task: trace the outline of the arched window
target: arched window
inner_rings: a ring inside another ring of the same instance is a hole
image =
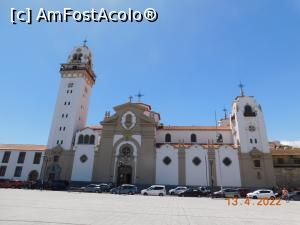
[[[244,116],[247,117],[255,117],[256,115],[256,111],[255,113],[250,105],[246,105],[244,109]]]
[[[89,135],[85,135],[84,138],[84,144],[89,144]]]
[[[84,140],[84,139],[83,135],[80,135],[78,139],[78,144],[83,144]]]
[[[165,142],[170,143],[171,141],[171,135],[169,133],[165,135]]]
[[[95,136],[93,135],[90,136],[89,144],[95,144]]]
[[[223,143],[223,138],[222,134],[218,134],[217,137],[217,143]]]
[[[196,143],[197,142],[197,138],[196,134],[191,134],[191,143]]]

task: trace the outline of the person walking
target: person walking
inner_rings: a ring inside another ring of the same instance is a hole
[[[287,188],[283,188],[282,193],[283,199],[286,200],[287,204],[288,203],[289,197],[288,198],[289,193]]]

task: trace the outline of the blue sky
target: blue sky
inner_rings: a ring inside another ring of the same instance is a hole
[[[140,89],[144,95],[143,101],[151,105],[154,111],[160,112],[163,124],[182,125],[214,125],[214,110],[221,118],[223,107],[230,109],[232,100],[239,94],[238,84],[240,80],[246,85],[245,90],[247,94],[256,96],[257,100],[263,107],[270,140],[300,140],[300,40],[300,1],[294,0],[279,1],[255,0],[242,1],[238,0],[210,0],[164,1],[160,0],[146,1],[86,0],[76,1],[25,1],[5,0],[0,2],[0,33],[1,53],[0,98],[1,102],[0,121],[0,143],[23,143],[46,144],[54,109],[60,79],[59,70],[60,63],[64,63],[73,47],[81,44],[86,36],[94,57],[94,70],[97,76],[97,82],[93,89],[88,118],[88,124],[98,124],[102,119],[106,110],[112,110],[113,106],[124,103],[130,95],[135,95]],[[125,10],[129,8],[143,10],[149,7],[155,8],[159,14],[159,19],[154,23],[54,23],[50,24],[40,23],[11,25],[10,20],[10,8],[24,9],[29,6],[35,13],[41,7],[50,10],[62,10],[65,6],[77,10],[99,9],[103,6],[109,10]]]

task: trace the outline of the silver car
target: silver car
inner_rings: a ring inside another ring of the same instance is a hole
[[[98,193],[102,192],[101,187],[101,185],[95,184],[91,184],[85,187],[83,187],[80,189],[84,192]]]
[[[173,189],[169,190],[169,194],[172,195],[177,195],[181,193],[182,192],[186,191],[188,188],[183,186],[178,186],[180,187],[177,187]]]

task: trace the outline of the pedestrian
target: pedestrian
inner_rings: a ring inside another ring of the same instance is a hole
[[[283,188],[282,193],[283,199],[285,199],[288,204],[288,199],[289,201],[288,196],[289,193],[287,188]]]

